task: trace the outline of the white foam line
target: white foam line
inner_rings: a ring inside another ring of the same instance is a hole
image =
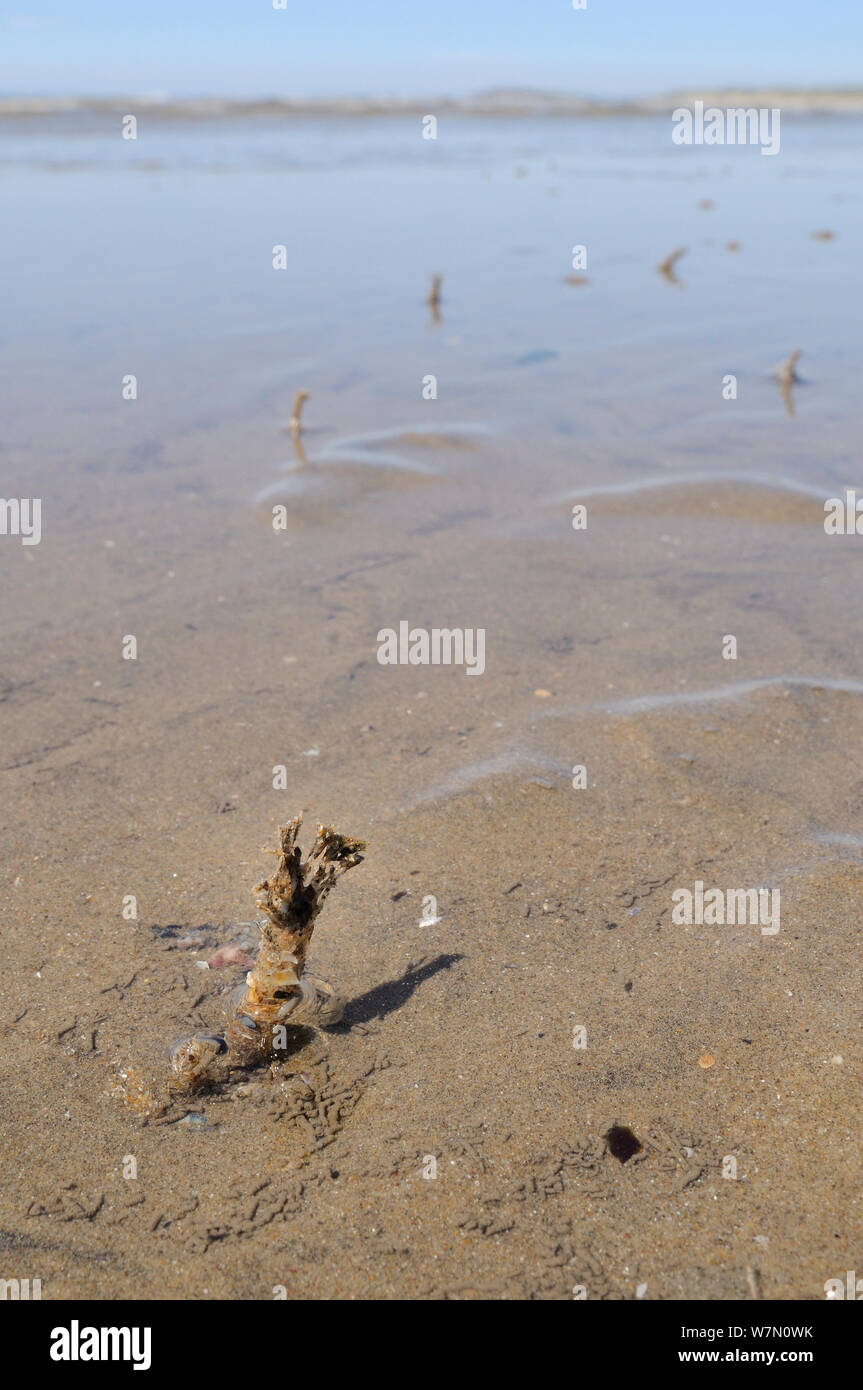
[[[615,484],[604,484],[591,486],[560,496],[557,501],[580,501],[586,498],[601,496],[624,495],[681,485],[737,483],[767,488],[774,491],[785,491],[816,499],[823,503],[826,499],[826,491],[792,478],[767,474],[739,472],[708,472],[698,473],[663,475]]]
[[[421,461],[398,454],[385,453],[379,446],[399,442],[408,448],[415,447],[410,437],[440,437],[456,447],[477,438],[490,436],[491,431],[484,425],[458,424],[431,425],[422,424],[415,426],[394,426],[375,432],[345,436],[331,442],[309,456],[308,467],[328,463],[348,463],[387,468],[425,475],[433,475],[438,471]]]
[[[812,689],[824,689],[853,694],[863,694],[863,682],[852,679],[822,677],[816,678],[780,676],[755,679],[696,691],[680,691],[641,696],[605,703],[556,709],[538,712],[537,719],[556,718],[580,714],[604,713],[614,715],[649,712],[669,707],[704,704],[738,699],[761,689],[783,686]]]
[[[333,442],[328,448],[338,449],[353,448],[364,450],[378,445],[407,439],[410,447],[409,437],[439,437],[454,445],[477,438],[490,436],[492,432],[489,427],[481,424],[448,422],[438,425],[425,424],[392,426],[376,431],[346,436]]]
[[[375,467],[418,474],[430,474],[435,471],[425,464],[397,454],[390,454],[365,445],[342,443],[334,443],[311,455],[307,463],[310,469],[319,464],[336,463]]]
[[[423,463],[394,454],[389,454],[367,448],[349,448],[333,445],[309,457],[306,463],[293,461],[284,465],[278,477],[255,493],[252,500],[256,505],[278,496],[296,497],[338,487],[337,481],[328,470],[328,466],[349,465],[358,469],[377,468],[397,474],[401,472],[412,475],[435,476],[435,471]]]
[[[431,801],[443,799],[463,792],[478,782],[518,770],[538,770],[552,772],[558,775],[571,776],[570,765],[559,758],[511,750],[480,761],[450,774],[443,782],[418,794],[412,801],[401,806],[399,812],[412,810]]]

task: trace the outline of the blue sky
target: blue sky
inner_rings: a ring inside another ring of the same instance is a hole
[[[145,93],[244,95],[412,95],[464,93],[494,86],[528,86],[604,95],[638,94],[713,84],[827,86],[863,84],[863,0],[588,0],[585,11],[573,11],[572,0],[287,0],[286,10],[274,10],[272,0],[23,0],[3,6],[0,0],[0,91],[8,93],[140,94]]]

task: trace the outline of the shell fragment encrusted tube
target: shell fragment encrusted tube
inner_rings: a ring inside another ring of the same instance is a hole
[[[224,1036],[200,1033],[175,1044],[170,1053],[175,1087],[194,1090],[230,1068],[253,1066],[284,1048],[286,1028],[313,1025],[330,1026],[341,1018],[341,1004],[329,984],[305,969],[306,957],[316,918],[337,878],[362,860],[365,843],[337,833],[332,827],[319,826],[310,856],[304,861],[296,841],[302,818],[298,816],[280,830],[279,862],[275,872],[255,889],[256,902],[265,915],[258,921],[261,937],[257,958],[236,998],[234,1010]]]

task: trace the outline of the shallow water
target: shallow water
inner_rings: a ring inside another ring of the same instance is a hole
[[[284,505],[290,584],[322,597],[329,573],[352,617],[344,653],[353,704],[363,683],[370,711],[403,702],[419,673],[374,666],[377,630],[405,618],[422,626],[486,628],[488,656],[481,692],[519,739],[528,732],[538,687],[564,708],[700,697],[668,694],[668,665],[692,686],[756,688],[780,670],[854,681],[863,671],[847,633],[860,605],[856,541],[823,534],[822,502],[855,482],[856,320],[851,304],[861,208],[857,118],[789,118],[778,158],[752,150],[673,147],[666,117],[446,119],[431,143],[412,116],[179,119],[145,114],[136,142],[121,140],[114,112],[2,119],[11,296],[0,361],[9,415],[6,493],[43,496],[45,540],[35,553],[5,547],[0,563],[18,599],[10,622],[21,638],[44,621],[50,634],[84,626],[101,646],[106,614],[93,611],[92,585],[126,605],[136,596],[165,643],[164,575],[182,605],[215,609],[220,586],[263,596],[280,566],[268,521],[272,505]],[[171,656],[177,700],[194,704],[227,678],[218,655],[272,626],[260,613],[231,630],[231,611],[222,608],[217,646]],[[421,672],[425,714],[474,705],[478,692],[455,670]],[[804,351],[790,415],[771,370],[796,345]],[[299,440],[285,433],[295,390],[309,390]],[[587,246],[586,285],[566,284],[574,244]],[[730,683],[720,639],[739,630],[741,651]],[[687,247],[672,284],[655,267],[673,246]],[[444,275],[440,313],[423,302],[433,273]],[[428,768],[429,792],[457,772],[457,766]],[[588,506],[588,530],[571,529],[571,505]],[[139,398],[122,400],[122,379],[134,371]],[[725,374],[738,377],[738,399],[722,399]],[[286,246],[287,270],[272,269],[273,246]],[[314,638],[302,665],[315,679]],[[479,762],[499,753],[490,732]],[[829,243],[811,239],[824,226],[837,233]],[[42,667],[40,643],[24,664]]]

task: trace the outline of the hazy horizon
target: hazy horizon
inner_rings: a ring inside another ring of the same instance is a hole
[[[613,5],[586,0],[587,9],[575,10],[569,0],[476,0],[466,9],[460,0],[439,0],[432,13],[394,5],[391,0],[330,0],[325,12],[264,0],[253,7],[243,0],[150,0],[145,15],[104,0],[87,0],[72,13],[60,14],[38,9],[0,11],[0,89],[9,96],[87,96],[163,92],[180,99],[213,95],[233,99],[413,98],[446,91],[454,100],[493,87],[583,93],[602,99],[630,99],[690,88],[846,88],[859,82],[863,24],[853,0],[835,0],[828,11],[814,13],[807,0],[729,0],[721,6],[693,10],[687,0],[666,0],[648,7],[640,0],[619,0]]]
[[[213,88],[183,91],[164,88],[73,91],[69,89],[26,90],[0,87],[0,101],[58,101],[103,103],[136,100],[154,104],[208,102],[257,105],[268,103],[322,105],[357,102],[405,105],[432,103],[472,104],[504,97],[531,98],[547,102],[593,103],[610,106],[628,104],[657,103],[683,96],[719,97],[725,95],[778,93],[789,96],[863,96],[863,83],[745,83],[728,81],[611,93],[601,93],[588,88],[565,88],[532,84],[501,83],[461,90],[421,90],[413,92],[395,92],[370,88],[306,94],[275,89],[257,92],[229,92]]]

